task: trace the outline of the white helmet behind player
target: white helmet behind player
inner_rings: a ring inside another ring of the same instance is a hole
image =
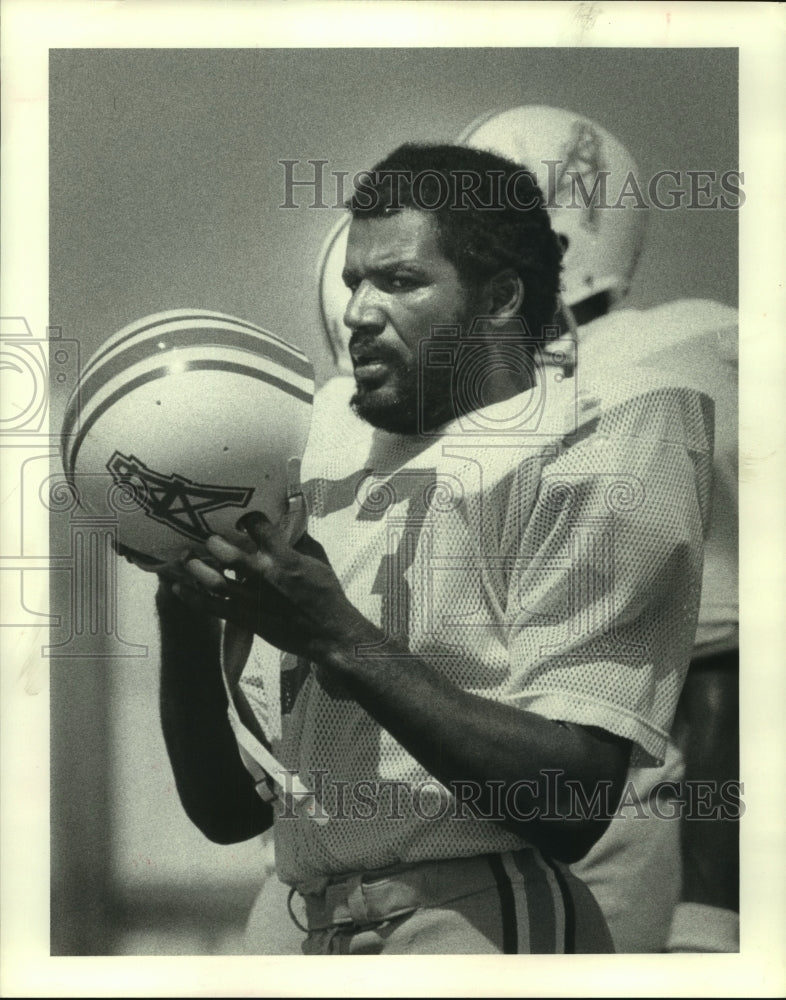
[[[613,303],[626,294],[642,248],[647,212],[633,207],[630,198],[623,198],[619,209],[598,207],[614,204],[626,189],[626,180],[632,176],[638,180],[636,163],[624,145],[603,127],[585,116],[567,110],[533,104],[489,113],[474,121],[459,137],[458,143],[498,153],[522,164],[535,173],[548,204],[553,228],[566,241],[563,278],[563,300],[570,307],[599,292],[609,292]]]
[[[351,294],[341,278],[345,260],[349,225],[352,218],[346,212],[332,229],[324,241],[320,254],[318,265],[318,280],[320,315],[323,327],[337,367],[340,371],[351,374],[352,366],[348,350],[350,332],[343,319]]]
[[[461,144],[493,151],[532,169],[547,200],[553,227],[567,245],[564,261],[562,301],[571,307],[600,292],[609,292],[611,306],[627,293],[643,245],[647,212],[634,207],[629,197],[616,209],[597,207],[604,184],[606,189],[605,205],[618,201],[629,177],[637,177],[637,165],[626,147],[602,126],[582,114],[538,104],[487,113],[470,124],[456,141]],[[352,369],[347,350],[349,332],[342,320],[350,295],[341,278],[350,219],[347,214],[331,229],[322,246],[318,267],[319,300],[322,324],[339,370],[349,374]],[[571,354],[564,344],[555,342],[546,349],[561,354]]]

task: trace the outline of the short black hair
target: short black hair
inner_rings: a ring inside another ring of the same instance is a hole
[[[511,268],[519,274],[526,290],[520,315],[532,336],[539,337],[544,326],[553,323],[560,286],[562,247],[551,225],[544,198],[534,175],[526,167],[494,153],[456,145],[407,143],[394,150],[372,169],[359,177],[348,206],[354,218],[380,218],[409,207],[433,214],[437,222],[441,250],[465,282],[478,285],[503,269]]]

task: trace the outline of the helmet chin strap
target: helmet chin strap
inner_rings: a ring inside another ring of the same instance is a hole
[[[295,456],[288,460],[287,467],[287,509],[279,525],[291,545],[295,545],[305,532],[307,528],[308,516],[308,510],[305,498],[301,488],[300,479],[301,460]]]
[[[610,291],[606,290],[590,296],[572,305],[570,310],[576,325],[580,327],[609,312],[612,305],[612,297]]]
[[[571,378],[574,372],[576,358],[577,324],[573,310],[560,297],[555,315],[555,320],[562,332],[560,336],[543,344],[541,352],[542,363],[550,367],[561,368],[564,377]]]
[[[281,800],[294,810],[307,816],[320,826],[326,824],[329,818],[312,792],[301,780],[297,773],[284,767],[243,721],[245,710],[242,692],[238,690],[238,682],[253,646],[254,634],[227,621],[224,626],[222,653],[222,673],[228,700],[228,718],[238,744],[241,758],[253,779],[257,793],[266,802]],[[307,528],[308,510],[300,482],[301,459],[292,456],[287,462],[287,510],[279,524],[291,545],[295,545]]]

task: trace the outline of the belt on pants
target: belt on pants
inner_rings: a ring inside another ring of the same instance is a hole
[[[505,855],[494,854],[462,858],[422,862],[396,869],[337,876],[318,894],[300,893],[305,903],[307,930],[316,931],[343,925],[364,925],[395,918],[422,907],[437,907],[498,885],[498,874],[494,871]],[[540,854],[534,849],[525,849],[515,854]]]

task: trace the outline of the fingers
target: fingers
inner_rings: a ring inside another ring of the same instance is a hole
[[[242,516],[236,524],[236,529],[245,532],[254,551],[247,551],[227,541],[223,536],[216,534],[210,536],[205,543],[208,554],[215,560],[219,568],[233,569],[240,577],[252,577],[260,571],[270,569],[274,563],[290,554],[291,550],[279,530],[260,512],[254,511]],[[215,583],[215,577],[210,577],[211,582]],[[200,581],[204,577],[200,569]]]
[[[330,566],[329,561],[323,546],[305,531],[294,545],[290,546],[282,531],[276,526],[261,512],[249,512],[241,517],[236,524],[237,528],[246,532],[253,540],[262,554],[280,558],[289,555],[293,549],[301,554],[309,556]]]
[[[172,593],[193,611],[235,622],[248,628],[246,609],[239,602],[232,600],[230,595],[208,591],[195,582],[191,584],[179,582],[172,585]]]
[[[260,632],[260,627],[266,636],[272,635],[272,631],[281,619],[281,615],[275,612],[271,613],[264,610],[256,600],[250,608],[242,599],[236,601],[233,596],[211,593],[182,582],[173,584],[171,591],[175,596],[191,613],[209,618],[217,618],[231,622],[251,632]],[[229,584],[230,589],[235,585]]]
[[[122,558],[128,563],[146,572],[158,573],[164,565],[160,560],[128,548],[113,540],[112,544],[117,555]]]
[[[237,529],[246,532],[256,545],[261,554],[280,558],[290,552],[290,547],[280,530],[260,511],[251,511],[241,517],[236,524]]]
[[[254,567],[254,557],[228,542],[221,535],[210,535],[205,544],[208,551],[218,562],[222,566],[241,572],[247,572]]]
[[[231,616],[234,621],[233,610],[229,602],[223,598],[209,594],[185,583],[179,582],[172,585],[172,593],[190,610],[204,615],[227,619]]]
[[[288,592],[289,569],[297,567],[303,556],[329,566],[329,560],[321,544],[307,534],[302,535],[294,547],[290,545],[283,532],[261,512],[253,511],[243,515],[236,523],[236,529],[243,532],[256,550],[251,554],[219,535],[211,535],[205,544],[207,551],[206,557],[188,559],[186,566],[194,582],[209,592],[224,597],[239,597],[245,592],[248,597],[249,588],[271,587],[265,598],[275,604],[281,599],[276,591]],[[232,570],[236,579],[226,572]]]
[[[159,575],[158,580],[158,585],[155,597],[156,606],[162,606],[172,601],[174,582],[164,577]]]
[[[238,580],[227,577],[226,572],[194,556],[185,563],[186,579],[185,591],[195,590],[197,594],[211,599],[215,598],[219,603],[209,605],[211,611],[225,618],[233,617],[227,611],[232,611],[239,615],[248,615],[250,607],[258,609],[264,593],[264,600],[268,603],[277,601],[276,595],[268,589],[258,573],[253,577],[240,576]]]
[[[177,558],[165,563],[161,561],[157,566],[155,571],[160,581],[166,581],[170,583],[183,582],[187,584],[192,582],[186,568],[186,562],[192,558],[190,551],[185,549],[180,552]]]
[[[186,562],[185,567],[187,571],[199,585],[209,592],[229,596],[229,582],[223,574],[199,559],[193,558]]]
[[[328,558],[322,545],[307,533],[304,533],[294,546],[295,550],[303,554],[318,560],[330,566]]]

